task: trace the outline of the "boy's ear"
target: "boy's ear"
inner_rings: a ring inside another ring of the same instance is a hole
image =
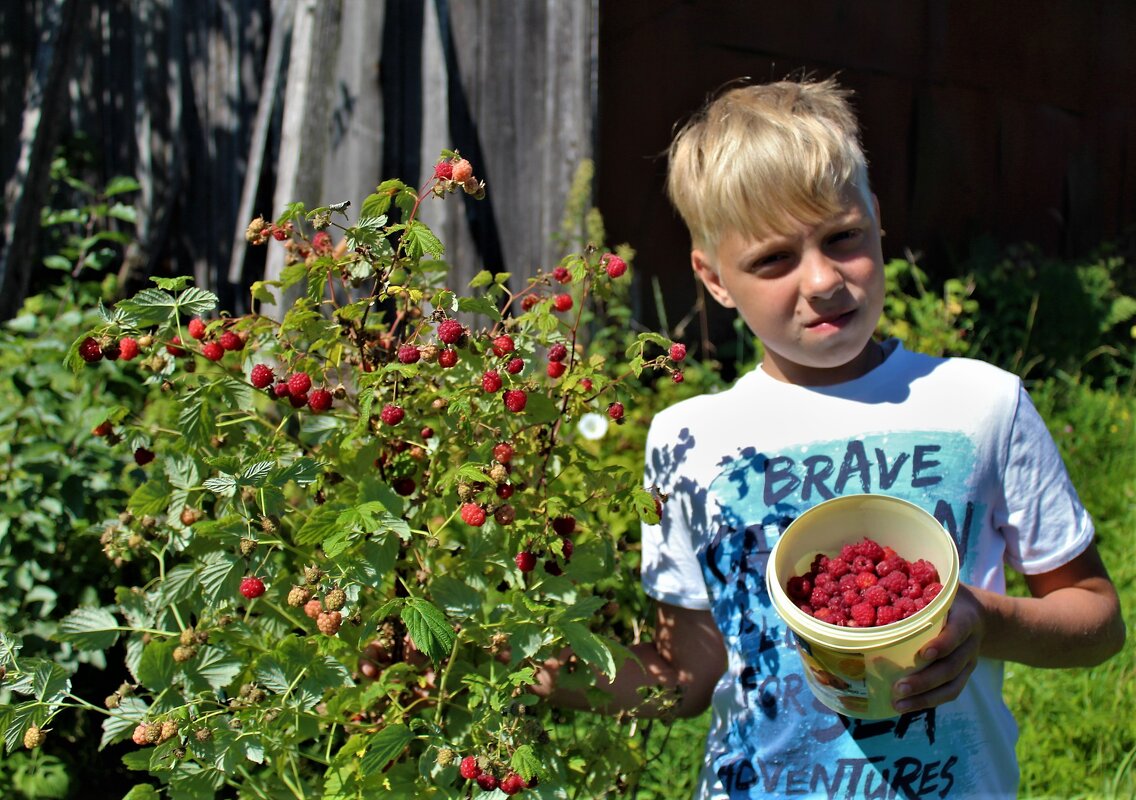
[[[718,273],[705,253],[697,248],[691,251],[691,262],[693,270],[716,301],[725,308],[735,308],[736,306],[728,290],[722,284]]]

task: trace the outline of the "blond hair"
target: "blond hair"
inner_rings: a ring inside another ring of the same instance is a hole
[[[715,98],[680,130],[669,148],[668,195],[689,229],[694,247],[713,253],[723,232],[732,231],[757,238],[786,233],[794,220],[813,224],[829,217],[842,208],[842,192],[851,185],[870,199],[866,159],[861,146],[857,121],[848,101],[851,93],[831,79],[820,81],[786,81],[734,88]]]

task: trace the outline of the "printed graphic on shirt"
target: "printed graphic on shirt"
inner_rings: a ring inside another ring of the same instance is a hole
[[[714,701],[728,722],[718,741],[710,743],[713,770],[730,798],[807,795],[835,798],[943,798],[972,796],[985,783],[977,771],[984,762],[963,718],[937,709],[885,720],[857,720],[837,715],[815,699],[805,683],[801,659],[794,648],[793,635],[774,610],[764,582],[769,553],[778,536],[798,515],[825,499],[855,493],[887,494],[909,501],[934,514],[957,543],[964,581],[976,547],[980,522],[986,510],[975,504],[974,447],[965,436],[941,432],[880,434],[854,440],[814,443],[783,453],[744,452],[726,464],[708,489],[722,513],[720,527],[698,554],[710,596],[712,611],[731,651],[745,664],[738,682]]]

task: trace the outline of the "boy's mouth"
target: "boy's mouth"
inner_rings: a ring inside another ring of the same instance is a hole
[[[806,324],[805,327],[809,329],[818,329],[826,326],[841,327],[855,314],[855,308],[838,313],[821,316]]]

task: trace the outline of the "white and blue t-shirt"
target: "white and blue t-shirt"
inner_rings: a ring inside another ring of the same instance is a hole
[[[1004,563],[1024,574],[1044,573],[1065,564],[1090,546],[1093,525],[1073,488],[1053,440],[1016,376],[976,360],[935,358],[909,352],[894,340],[885,343],[886,360],[862,378],[836,386],[806,387],[780,382],[758,368],[739,379],[730,389],[681,402],[656,415],[648,435],[645,482],[669,495],[660,525],[644,526],[642,580],[647,594],[668,604],[712,611],[728,650],[728,668],[714,691],[712,720],[697,798],[813,797],[852,800],[904,798],[1015,798],[1017,788],[1016,725],[1001,696],[1003,663],[982,658],[959,699],[935,708],[884,720],[859,720],[836,714],[811,696],[790,631],[771,606],[764,575],[770,549],[784,528],[803,511],[831,497],[859,493],[887,494],[915,503],[935,516],[955,539],[960,555],[960,579],[967,584],[999,592],[1005,591]]]

